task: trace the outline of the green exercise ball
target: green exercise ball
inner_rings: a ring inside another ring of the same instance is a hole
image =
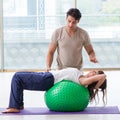
[[[45,101],[46,104],[49,109],[53,111],[65,111],[63,112],[68,111],[83,111],[87,106],[89,102],[89,96],[90,98],[89,92],[87,88],[81,85],[76,83],[69,80],[62,80],[62,81],[57,83],[47,91],[46,91],[44,95]]]

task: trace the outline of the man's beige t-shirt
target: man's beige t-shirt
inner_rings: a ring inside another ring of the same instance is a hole
[[[65,28],[65,27],[65,26],[58,29],[53,33],[52,38],[52,43],[54,43],[57,47],[57,63],[58,69],[62,69],[68,67],[74,67],[80,69],[82,68],[83,60],[82,53],[82,49],[83,47],[88,45],[91,44],[90,39],[88,33],[84,30],[78,27],[77,28],[76,32],[75,32],[74,36],[70,37],[67,32]]]

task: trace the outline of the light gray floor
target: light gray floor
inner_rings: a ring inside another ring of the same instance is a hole
[[[37,119],[42,120],[61,120],[61,119],[65,120],[69,119],[70,120],[81,120],[79,119],[86,120],[90,120],[92,119],[99,120],[103,119],[108,120],[118,120],[120,119],[120,115],[113,114],[105,115],[100,114],[98,115],[29,115],[23,115],[17,116],[19,115],[14,116],[6,115],[0,115],[0,120],[29,120],[27,119],[31,120],[39,118]],[[119,94],[120,88],[120,71],[105,71],[105,72],[107,76],[107,106],[116,106],[120,107],[120,92]],[[4,73],[0,73],[0,107],[2,108],[4,107],[5,109],[8,105],[9,99],[10,87],[11,79],[14,73],[6,72]],[[29,91],[25,91],[24,93],[24,97],[25,107],[46,107],[45,103],[44,102],[44,92]],[[102,104],[101,100],[100,103],[98,106],[101,106]],[[88,106],[93,106],[96,104],[91,104]]]

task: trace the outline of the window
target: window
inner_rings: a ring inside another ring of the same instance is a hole
[[[91,0],[93,1],[85,0],[3,0],[5,1],[0,0],[0,30],[0,69],[8,70],[29,69],[45,69],[46,65],[45,61],[49,43],[51,38],[52,32],[57,28],[63,25],[65,25],[66,13],[69,8],[74,7],[79,8],[82,13],[82,18],[78,26],[81,27],[88,31],[96,53],[97,57],[99,61],[99,64],[94,64],[90,62],[88,57],[85,51],[83,51],[84,61],[84,68],[120,68],[120,63],[119,65],[120,57],[120,27],[120,0]],[[54,60],[53,67],[56,67],[56,60]],[[1,9],[3,5],[3,10]]]

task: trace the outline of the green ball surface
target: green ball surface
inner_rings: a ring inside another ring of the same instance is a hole
[[[53,111],[82,111],[88,106],[89,100],[89,96],[90,98],[89,92],[87,88],[81,85],[71,81],[67,80],[62,80],[62,81],[57,83],[47,91],[46,91],[44,96],[45,98],[45,102],[48,108]]]

